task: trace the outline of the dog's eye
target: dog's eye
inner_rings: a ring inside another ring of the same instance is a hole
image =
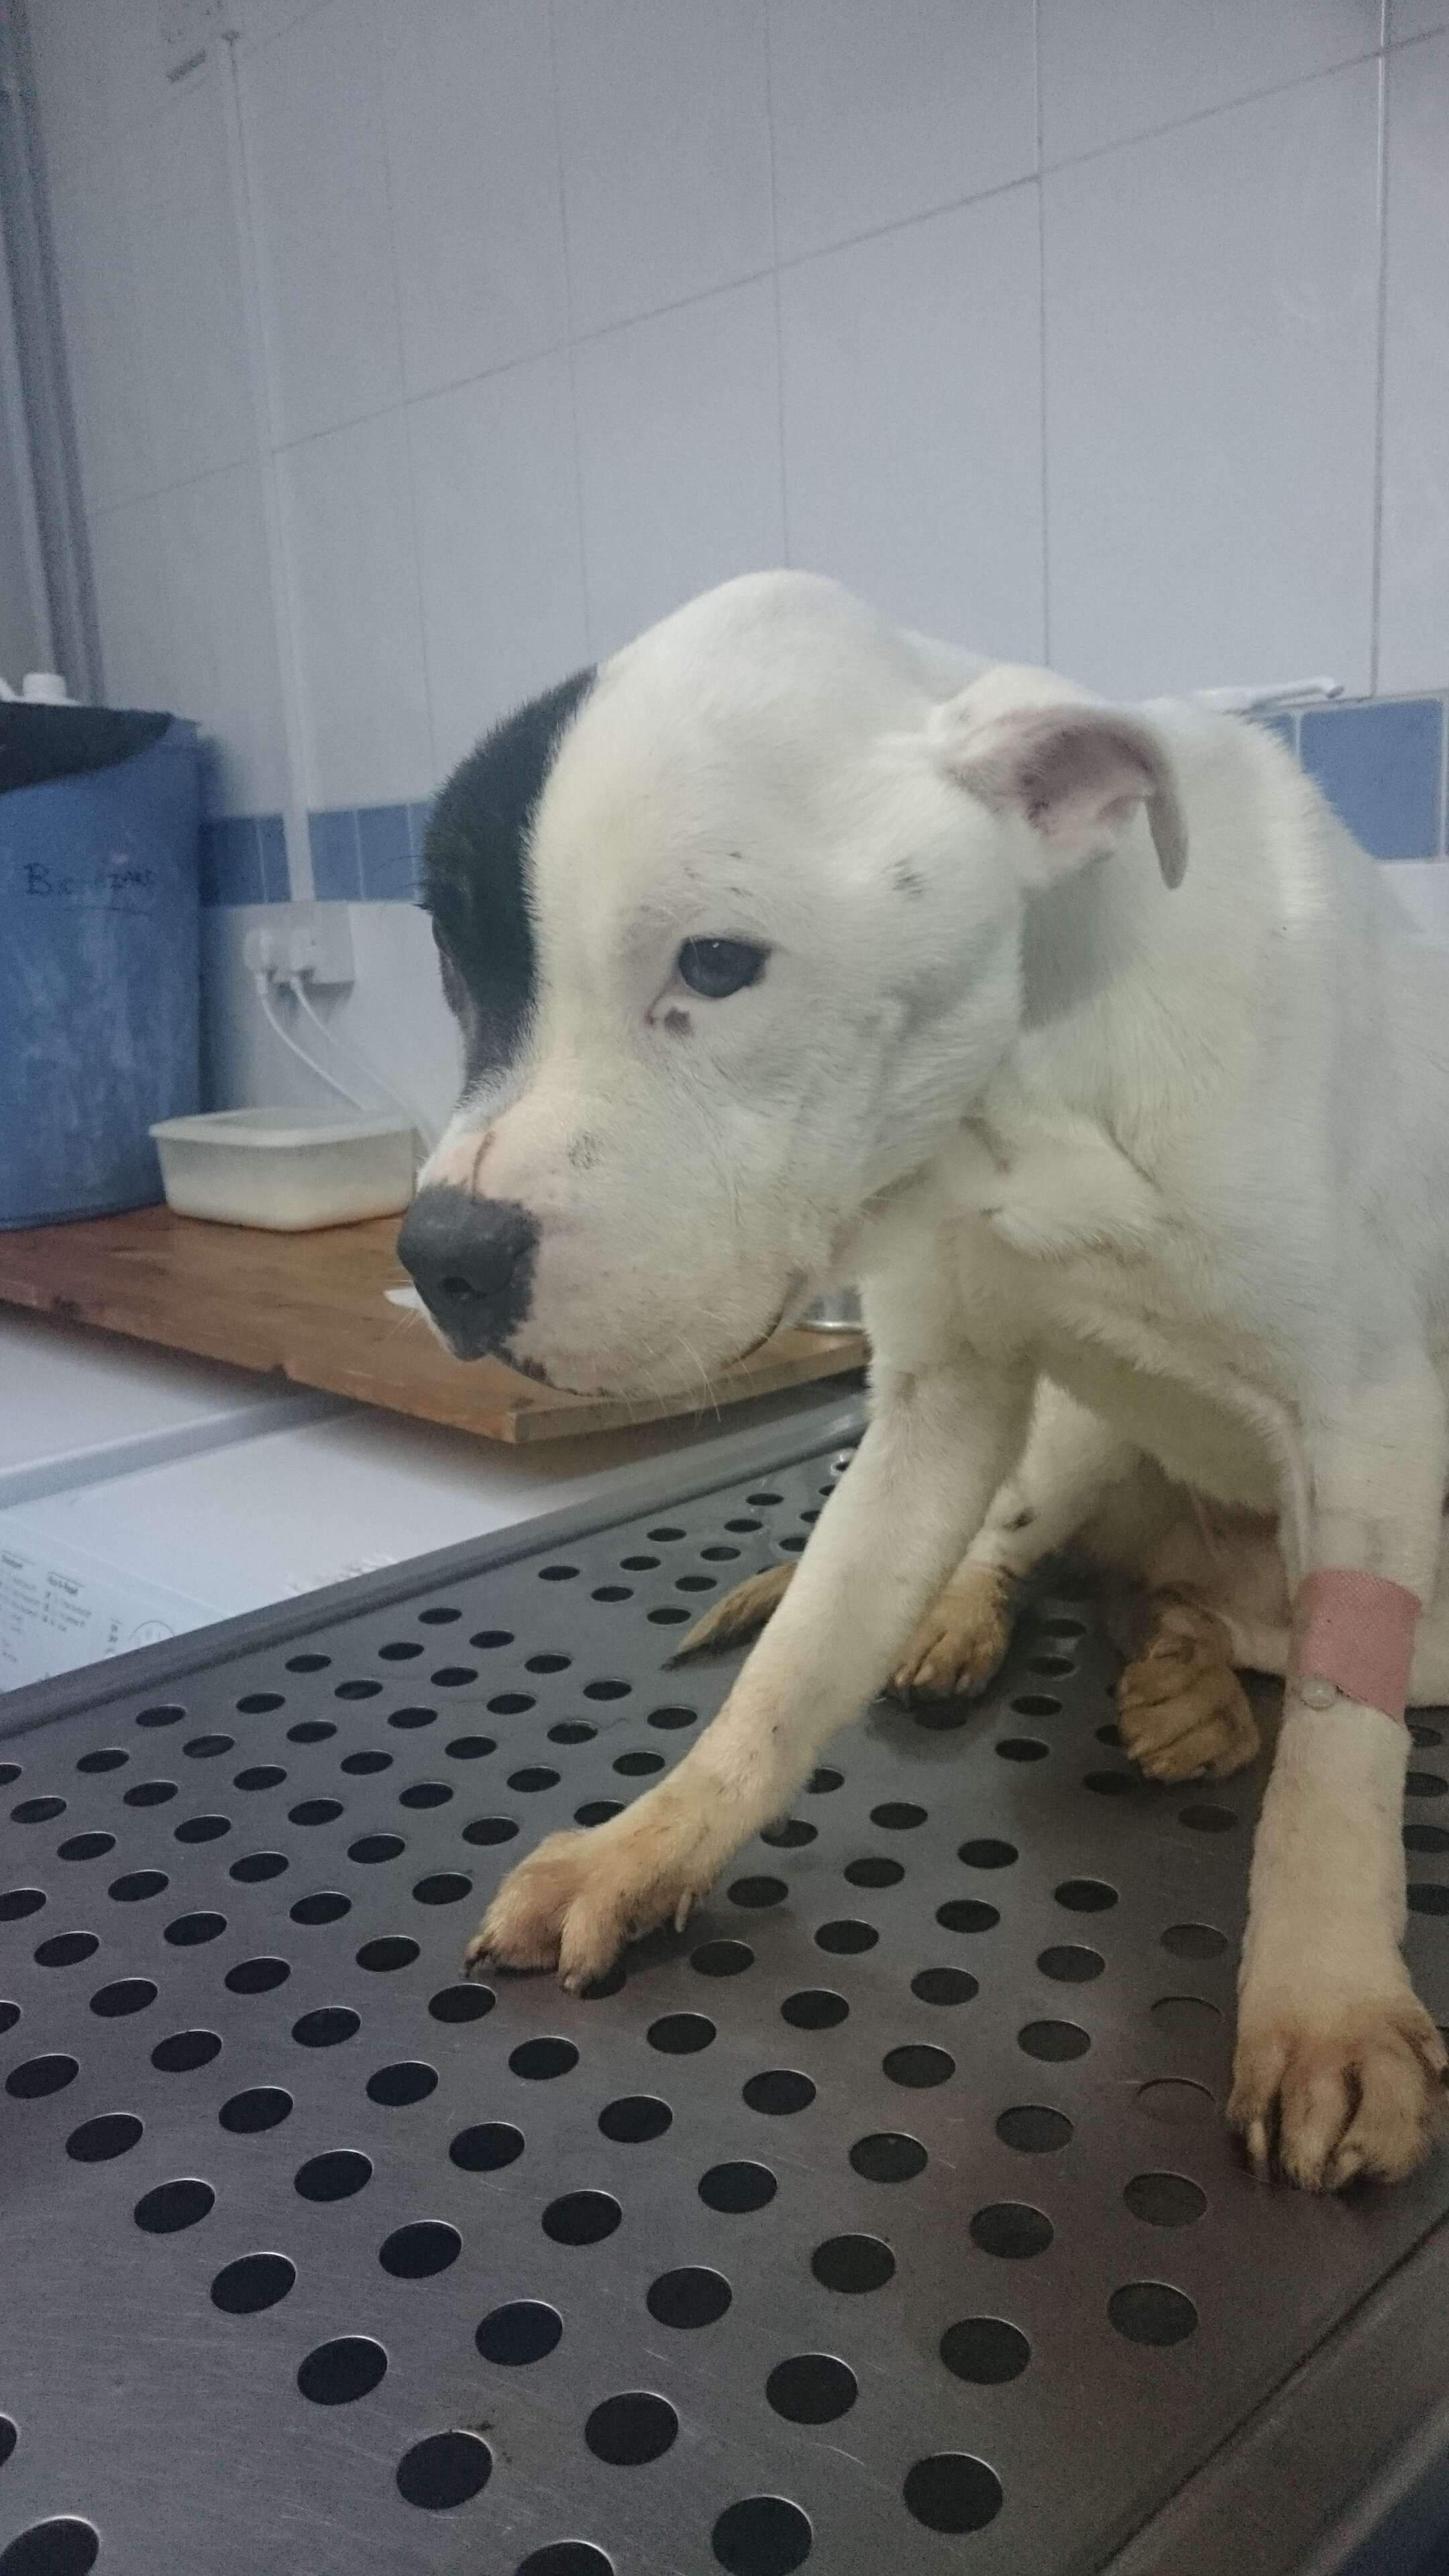
[[[750,942],[716,938],[687,939],[681,947],[676,961],[677,973],[688,988],[702,998],[722,999],[757,982],[763,972],[769,951]]]

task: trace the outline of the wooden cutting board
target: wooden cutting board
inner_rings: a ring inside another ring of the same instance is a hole
[[[294,1235],[199,1222],[158,1207],[106,1219],[0,1234],[0,1301],[259,1372],[278,1372],[296,1383],[513,1443],[612,1429],[689,1413],[698,1408],[680,1398],[643,1401],[578,1397],[539,1386],[492,1360],[461,1365],[440,1348],[421,1316],[387,1304],[385,1290],[407,1284],[396,1255],[396,1217]],[[866,1357],[861,1336],[785,1330],[711,1385],[709,1407],[764,1395],[859,1368]]]

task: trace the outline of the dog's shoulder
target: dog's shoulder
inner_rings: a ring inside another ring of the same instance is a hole
[[[966,1121],[945,1160],[941,1183],[959,1220],[984,1222],[1001,1245],[1026,1260],[1059,1263],[1082,1251],[1142,1258],[1162,1232],[1166,1211],[1158,1186],[1097,1121],[1068,1113],[1051,1118],[1022,1113],[994,1120],[984,1117]]]

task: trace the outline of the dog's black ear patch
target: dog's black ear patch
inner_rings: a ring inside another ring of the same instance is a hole
[[[434,919],[446,997],[464,1029],[469,1081],[509,1063],[517,1049],[537,982],[535,952],[528,902],[529,833],[537,804],[561,741],[595,679],[592,665],[522,707],[498,724],[455,769],[435,803],[424,846],[421,900]]]

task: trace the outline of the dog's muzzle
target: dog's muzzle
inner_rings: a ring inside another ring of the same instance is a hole
[[[398,1255],[412,1276],[427,1307],[459,1359],[475,1359],[499,1350],[521,1326],[530,1308],[539,1231],[537,1218],[517,1203],[477,1198],[456,1187],[437,1185],[424,1189],[410,1207],[399,1234]]]

